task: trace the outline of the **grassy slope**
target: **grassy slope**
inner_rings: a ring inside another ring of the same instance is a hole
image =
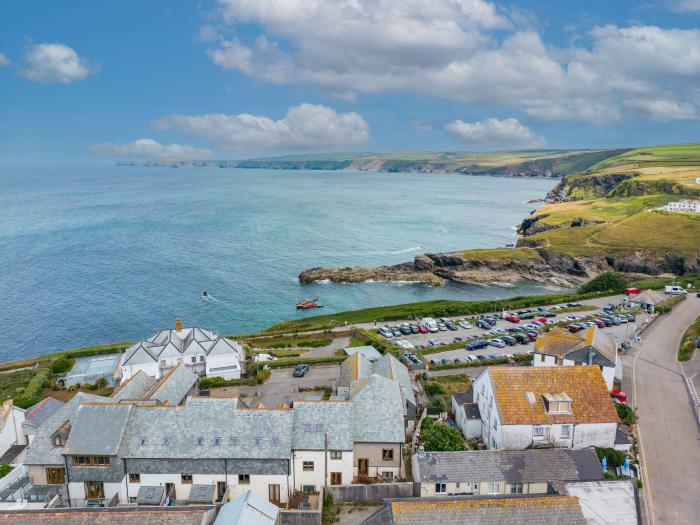
[[[547,205],[537,210],[533,216],[547,215],[540,222],[545,225],[563,227],[538,233],[526,239],[553,252],[561,252],[573,255],[598,255],[621,250],[639,249],[658,254],[671,252],[689,256],[696,254],[700,246],[700,219],[692,215],[650,211],[681,197],[676,193],[700,193],[700,185],[695,183],[695,176],[700,176],[700,144],[651,147],[632,150],[602,161],[583,173],[569,177],[574,180],[590,180],[617,174],[633,176],[632,181],[621,181],[609,194],[619,193],[622,186],[627,193],[630,189],[647,194],[618,197],[591,198]],[[566,227],[577,217],[596,224],[575,228]],[[571,195],[580,195],[585,192],[571,184]],[[571,183],[565,179],[562,184]]]

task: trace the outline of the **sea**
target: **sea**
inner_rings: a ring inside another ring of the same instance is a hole
[[[76,347],[145,338],[181,319],[186,326],[197,325],[225,334],[249,333],[283,320],[365,307],[437,299],[475,300],[547,292],[553,289],[532,283],[479,285],[449,284],[441,288],[414,283],[369,282],[357,284],[315,283],[301,286],[297,274],[310,267],[373,266],[411,261],[419,253],[508,245],[516,241],[516,227],[554,184],[554,180],[439,174],[191,168],[84,166],[0,166],[0,362]],[[324,308],[314,311],[296,311],[295,302],[316,296]],[[210,298],[201,297],[205,288]]]

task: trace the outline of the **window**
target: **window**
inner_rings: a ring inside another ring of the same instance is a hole
[[[196,357],[194,354],[191,358],[191,362],[194,363],[196,363]]]
[[[308,494],[312,494],[316,492],[315,485],[303,485],[302,488],[303,493]]]
[[[145,439],[147,438],[140,438],[139,443],[139,447],[141,447],[145,446],[147,440]]]
[[[330,459],[334,460],[338,460],[342,459],[342,451],[335,450],[331,450],[330,453]]]
[[[478,404],[479,398],[479,394],[477,391],[475,394],[475,402],[477,402]]]
[[[314,471],[314,462],[312,461],[304,461],[303,464],[303,471]]]
[[[489,486],[489,494],[500,494],[501,490],[500,482],[491,482]]]
[[[129,482],[132,483],[140,483],[140,474],[138,473],[130,473],[129,476]]]
[[[446,485],[445,483],[436,483],[435,486],[435,493],[440,494],[445,493],[447,492]]]
[[[167,447],[168,445],[169,447],[169,439],[168,437],[164,437],[162,441],[162,445]]]
[[[196,441],[196,446],[203,446],[204,438],[202,437],[198,437]]]
[[[186,484],[192,484],[193,482],[193,477],[191,473],[181,473],[181,483]]]
[[[455,484],[455,488],[458,489],[462,488],[461,487],[461,486],[460,482],[456,482]]]
[[[317,432],[322,432],[323,430],[323,425],[319,423],[318,422],[315,426],[316,433]]]
[[[199,357],[199,361],[202,362],[204,362],[204,355],[200,355]]]
[[[238,483],[247,485],[250,484],[250,475],[248,474],[239,474],[238,477]]]
[[[85,481],[84,483],[85,493],[86,499],[99,499],[104,498],[104,487],[102,481]]]
[[[330,484],[333,485],[341,485],[342,483],[342,473],[338,472],[331,472],[330,477]]]
[[[273,447],[277,447],[279,444],[279,438],[277,437],[272,437],[272,438],[271,442]]]
[[[73,464],[77,466],[108,466],[110,462],[109,461],[109,457],[105,456],[73,456]]]
[[[561,436],[567,438],[571,437],[571,425],[562,425],[561,428]]]
[[[280,493],[281,493],[279,484],[272,484],[268,485],[268,500],[271,502],[280,502]]]
[[[216,447],[220,446],[221,442],[221,438],[219,437],[215,437],[213,440],[213,446],[217,446]]]
[[[61,484],[65,483],[65,469],[61,467],[50,467],[46,468],[46,472],[47,484]]]
[[[255,447],[258,447],[258,449],[261,445],[261,437],[255,437]]]
[[[61,435],[56,435],[54,438],[53,443],[54,441],[54,446],[58,447],[62,447],[65,445],[65,441]]]
[[[230,446],[234,447],[238,445],[238,441],[237,437],[231,437],[230,440]]]
[[[512,483],[510,489],[510,493],[513,494],[522,494],[523,492],[523,484],[521,483]]]
[[[394,476],[393,472],[389,471],[382,471],[380,475],[383,479],[388,480],[390,480],[394,478]]]
[[[382,449],[382,460],[385,461],[393,461],[394,457],[394,450],[392,449]]]
[[[533,429],[533,433],[535,437],[549,437],[550,432],[550,428],[546,426],[534,426]]]

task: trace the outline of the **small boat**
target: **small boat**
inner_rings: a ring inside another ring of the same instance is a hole
[[[319,298],[314,298],[312,299],[305,299],[300,301],[296,304],[296,308],[305,310],[306,309],[322,308],[323,306],[317,302]]]
[[[205,288],[202,292],[202,299],[208,299],[209,297],[208,293],[206,289]]]

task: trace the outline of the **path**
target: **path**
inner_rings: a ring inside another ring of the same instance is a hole
[[[685,330],[700,313],[700,299],[690,294],[687,300],[675,307],[672,313],[656,320],[643,335],[643,341],[635,357],[633,368],[633,394],[638,408],[641,452],[646,470],[646,490],[651,524],[674,524],[697,523],[700,512],[700,432],[680,365],[676,358],[678,346]]]

